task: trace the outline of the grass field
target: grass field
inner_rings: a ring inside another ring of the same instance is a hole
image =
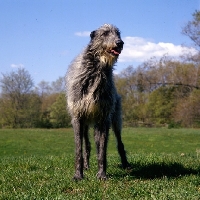
[[[178,129],[154,128],[150,129],[140,128],[123,128],[123,140],[127,151],[127,155],[132,167],[132,170],[122,170],[119,166],[119,158],[116,150],[114,135],[110,134],[108,149],[108,181],[100,181],[96,178],[97,168],[96,156],[93,136],[91,132],[92,149],[91,162],[91,168],[85,172],[85,179],[79,182],[72,181],[74,170],[74,142],[72,129],[52,129],[48,130],[42,129],[26,129],[6,130],[0,129],[0,199],[92,199],[111,199],[115,200],[120,199],[167,199],[196,200],[200,199],[200,151],[197,155],[197,150],[200,150],[200,130],[190,129]]]

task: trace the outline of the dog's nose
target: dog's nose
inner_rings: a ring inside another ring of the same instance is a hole
[[[124,42],[121,40],[117,40],[116,43],[117,46],[119,47],[123,47]]]

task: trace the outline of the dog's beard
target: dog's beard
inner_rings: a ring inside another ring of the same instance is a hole
[[[111,54],[106,52],[100,56],[100,62],[111,67],[113,67],[114,64],[117,60],[118,56],[114,56]]]

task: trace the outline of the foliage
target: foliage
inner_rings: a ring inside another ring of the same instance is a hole
[[[34,87],[33,81],[28,71],[20,67],[17,71],[6,74],[2,74],[2,78],[0,80],[1,85],[0,108],[0,127],[19,128],[28,128],[39,127],[43,128],[64,127],[70,126],[70,121],[69,116],[66,109],[66,102],[64,92],[65,83],[64,81],[64,77],[60,77],[55,81],[50,84],[48,82],[42,81],[38,84],[38,87]]]
[[[30,127],[36,122],[38,117],[39,117],[40,100],[37,95],[33,92],[33,87],[34,85],[30,74],[25,69],[21,68],[19,68],[17,72],[12,72],[9,74],[3,74],[3,78],[1,79],[0,80],[2,91],[2,97],[0,100],[1,104],[0,106],[2,122],[2,126],[9,126],[13,128],[22,127]]]
[[[123,115],[125,125],[138,126],[156,126],[168,124],[174,121],[182,126],[193,127],[199,127],[199,121],[200,111],[199,107],[200,103],[197,99],[199,98],[198,92],[200,89],[200,63],[198,59],[191,59],[187,58],[187,62],[185,57],[181,60],[176,60],[166,56],[164,56],[158,60],[153,58],[139,66],[137,69],[130,66],[121,73],[117,75],[115,79],[118,91],[122,97]]]
[[[56,129],[52,130],[30,129],[0,130],[0,199],[172,199],[176,200],[181,199],[199,199],[200,194],[199,190],[200,186],[200,174],[199,159],[196,154],[196,150],[199,146],[200,135],[199,130],[189,129],[161,129],[127,128],[123,130],[123,138],[128,154],[128,158],[131,163],[132,169],[128,170],[124,170],[119,167],[119,158],[112,133],[108,145],[108,180],[104,181],[98,181],[95,175],[97,169],[96,156],[93,139],[92,143],[91,168],[85,172],[85,179],[79,182],[72,181],[74,169],[74,145],[72,129]]]
[[[55,128],[62,128],[70,126],[70,117],[66,110],[66,98],[64,93],[61,93],[56,99],[56,101],[51,105],[50,110],[50,118],[51,122]]]
[[[200,123],[200,105],[199,101],[200,97],[200,90],[193,90],[187,98],[182,98],[184,99],[179,100],[179,104],[176,106],[176,110],[174,114],[175,115],[174,117],[176,121],[177,122],[181,122],[184,127],[190,127],[194,126],[195,127],[199,127]]]
[[[174,128],[181,128],[181,123],[180,122],[170,121],[168,125],[168,127],[169,129]]]
[[[149,96],[149,100],[147,104],[147,111],[150,118],[155,119],[155,122],[160,124],[169,123],[170,119],[171,119],[171,115],[173,112],[175,100],[174,99],[174,88],[172,87],[161,87],[156,90],[152,92]]]

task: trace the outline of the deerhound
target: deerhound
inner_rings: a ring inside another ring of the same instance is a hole
[[[100,179],[106,179],[106,166],[107,162],[106,159],[107,145],[109,129],[111,124],[117,140],[117,145],[123,168],[127,168],[129,165],[121,138],[121,129],[122,125],[121,114],[121,101],[120,97],[117,93],[114,83],[113,76],[113,65],[116,63],[117,59],[123,48],[124,43],[121,38],[119,29],[114,26],[109,24],[105,24],[90,34],[91,39],[90,42],[83,52],[78,56],[74,60],[69,67],[66,76],[66,88],[67,104],[69,112],[72,118],[72,123],[75,136],[75,171],[74,180],[81,180],[83,177],[83,168],[88,169],[89,167],[89,161],[91,146],[89,140],[88,131],[90,123],[94,125],[94,134],[97,152],[98,166],[98,170],[97,177]],[[83,140],[85,145],[84,152],[84,157],[83,154]]]

